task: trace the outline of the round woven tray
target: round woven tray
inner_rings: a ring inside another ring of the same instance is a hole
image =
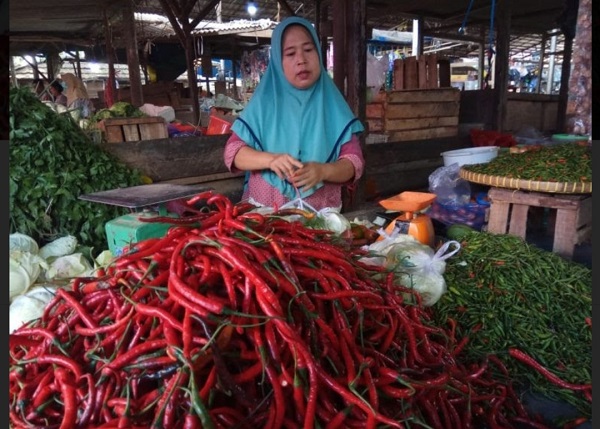
[[[465,169],[461,168],[459,172],[460,177],[468,181],[489,186],[540,192],[573,194],[592,193],[592,182],[547,182],[519,179],[500,176],[495,176],[472,172]]]

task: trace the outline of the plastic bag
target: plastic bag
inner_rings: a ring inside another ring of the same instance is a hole
[[[460,167],[458,163],[454,163],[448,166],[444,166],[440,167],[430,174],[429,179],[429,191],[436,194],[436,201],[445,205],[454,205],[461,206],[469,203],[471,196],[471,188],[469,182],[459,177]]]
[[[366,78],[367,87],[372,88],[375,92],[379,91],[385,82],[387,70],[389,65],[389,59],[387,54],[378,59],[373,55],[367,51],[367,80]]]
[[[416,291],[420,294],[423,306],[430,306],[435,304],[447,290],[446,282],[443,276],[446,265],[446,260],[458,252],[461,246],[459,242],[452,240],[445,243],[435,252],[428,246],[423,244],[416,240],[408,240],[392,246],[388,251],[386,257],[386,267],[395,271],[403,285]],[[451,245],[455,248],[450,250]]]

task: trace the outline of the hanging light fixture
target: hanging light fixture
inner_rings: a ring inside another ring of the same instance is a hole
[[[248,2],[247,7],[247,11],[252,18],[254,17],[257,11],[257,7],[255,3],[253,2]]]

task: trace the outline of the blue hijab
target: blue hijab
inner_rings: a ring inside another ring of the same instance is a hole
[[[273,31],[269,63],[267,69],[248,104],[232,126],[232,130],[251,147],[257,150],[278,153],[288,153],[302,162],[314,161],[323,163],[335,161],[339,156],[341,145],[350,140],[352,134],[364,131],[364,127],[352,112],[343,96],[327,72],[324,66],[317,34],[310,22],[300,17],[290,17],[283,20]],[[290,84],[284,75],[282,63],[282,39],[285,28],[293,24],[303,25],[311,35],[318,53],[321,66],[320,78],[309,89],[297,89]],[[290,182],[279,179],[275,173],[269,170],[260,172],[267,182],[276,188],[290,200],[297,197],[296,190]],[[301,198],[309,197],[321,184],[307,192],[301,192]]]

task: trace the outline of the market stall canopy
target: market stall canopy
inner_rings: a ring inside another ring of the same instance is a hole
[[[112,27],[115,46],[124,43],[120,33],[119,22],[125,5],[129,4],[127,0],[30,0],[10,2],[10,34],[11,54],[16,55],[52,48],[60,50],[69,45],[90,46],[103,42],[105,34],[103,24],[105,13]],[[383,0],[365,0],[368,27],[386,30],[400,30],[411,25],[413,19],[421,17],[425,20],[425,36],[453,37],[465,40],[465,36],[480,37],[481,29],[489,28],[490,22],[498,17],[494,15],[496,2],[492,0],[475,4],[470,0],[425,0],[413,1]],[[227,23],[242,19],[277,21],[289,15],[294,14],[314,20],[320,2],[287,0],[273,1],[255,1],[257,8],[255,16],[248,15],[246,2],[232,1],[215,2],[206,0],[189,2],[192,7],[190,16],[195,17],[213,3],[218,6],[210,9],[204,20]],[[517,36],[540,35],[559,28],[569,13],[576,15],[576,11],[567,12],[570,1],[560,0],[531,0],[512,5],[511,18],[511,33]],[[137,25],[140,44],[168,35],[170,25],[163,25],[163,34],[155,34],[158,28],[138,21]],[[158,0],[133,1],[133,10],[138,13],[165,15]],[[328,19],[335,19],[329,6]],[[528,42],[524,42],[519,49],[527,49]],[[539,44],[539,37],[534,40]]]

